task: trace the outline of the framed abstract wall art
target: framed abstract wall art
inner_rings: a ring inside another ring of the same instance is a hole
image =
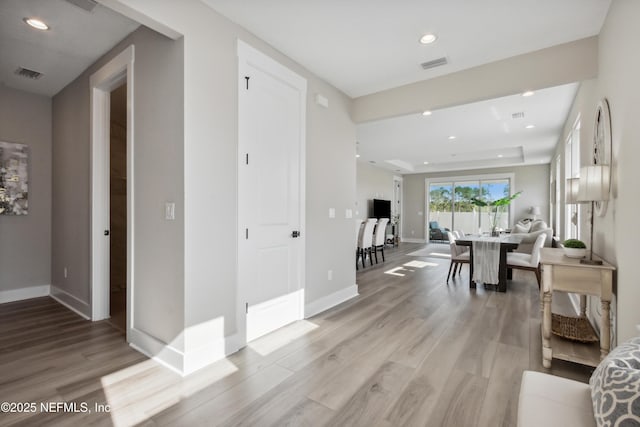
[[[0,141],[0,215],[26,215],[28,212],[28,146],[24,144],[4,142]]]

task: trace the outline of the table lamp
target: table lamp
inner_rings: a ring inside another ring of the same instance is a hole
[[[608,165],[592,165],[581,168],[577,200],[579,202],[591,202],[590,222],[589,259],[581,259],[580,263],[594,265],[599,265],[603,262],[598,260],[593,260],[593,241],[594,219],[594,212],[595,202],[601,201],[605,201],[609,199],[609,178],[610,174]]]
[[[533,218],[533,220],[536,220],[538,215],[542,214],[541,213],[541,210],[539,206],[532,206],[530,209],[530,213],[532,214]]]

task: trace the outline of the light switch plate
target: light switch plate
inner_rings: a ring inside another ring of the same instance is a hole
[[[175,220],[175,203],[173,202],[166,202],[165,205],[165,219],[168,220]]]
[[[352,209],[346,209],[345,213],[345,217],[346,219],[350,219],[353,218],[353,213]]]
[[[329,218],[335,218],[335,208],[329,208]]]

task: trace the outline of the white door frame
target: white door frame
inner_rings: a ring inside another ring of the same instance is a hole
[[[240,127],[240,119],[243,109],[241,92],[245,90],[245,81],[243,72],[246,64],[259,64],[261,68],[276,76],[286,76],[289,83],[295,85],[304,95],[300,101],[301,126],[300,131],[299,171],[300,195],[299,208],[301,237],[299,237],[300,257],[300,263],[298,273],[300,277],[300,283],[298,303],[299,319],[304,319],[304,304],[306,252],[306,232],[305,223],[306,187],[305,183],[306,171],[306,100],[307,84],[306,80],[276,61],[239,39],[237,46],[238,60],[238,117],[238,169],[237,173],[238,181],[238,237],[236,275],[237,279],[236,306],[236,320],[238,343],[241,349],[247,344],[247,317],[244,292],[241,279],[242,272],[240,268],[241,262],[241,244],[245,237],[246,209],[243,208],[243,188],[248,185],[241,169],[246,150],[244,140],[245,131]]]
[[[134,46],[131,45],[94,73],[90,78],[91,132],[91,221],[90,225],[91,253],[91,319],[95,321],[109,318],[110,287],[109,278],[110,238],[105,235],[105,230],[110,230],[110,182],[110,92],[117,87],[126,82],[127,86],[127,140],[126,144],[127,160],[127,315],[126,329],[128,341],[133,319],[133,273],[134,223],[133,219],[134,209],[133,137],[134,119],[133,115],[134,89],[133,73],[134,57]]]
[[[394,208],[395,212],[391,212],[395,214],[400,214],[400,217],[398,219],[398,227],[397,234],[401,242],[402,238],[402,228],[403,224],[402,217],[404,209],[403,185],[403,177],[394,175],[393,178],[394,191],[393,192],[393,200]],[[399,186],[399,194],[400,204],[398,207],[398,201],[396,198],[396,186]]]

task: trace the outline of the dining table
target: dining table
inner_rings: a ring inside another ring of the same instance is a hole
[[[456,244],[460,246],[466,246],[470,248],[470,265],[469,284],[470,288],[476,288],[476,284],[473,278],[474,259],[473,248],[473,242],[481,240],[486,241],[500,241],[499,270],[499,281],[496,288],[500,292],[506,292],[507,284],[507,280],[511,278],[511,273],[507,267],[507,252],[517,249],[523,237],[509,234],[504,234],[499,236],[477,235],[469,235],[456,239]]]

